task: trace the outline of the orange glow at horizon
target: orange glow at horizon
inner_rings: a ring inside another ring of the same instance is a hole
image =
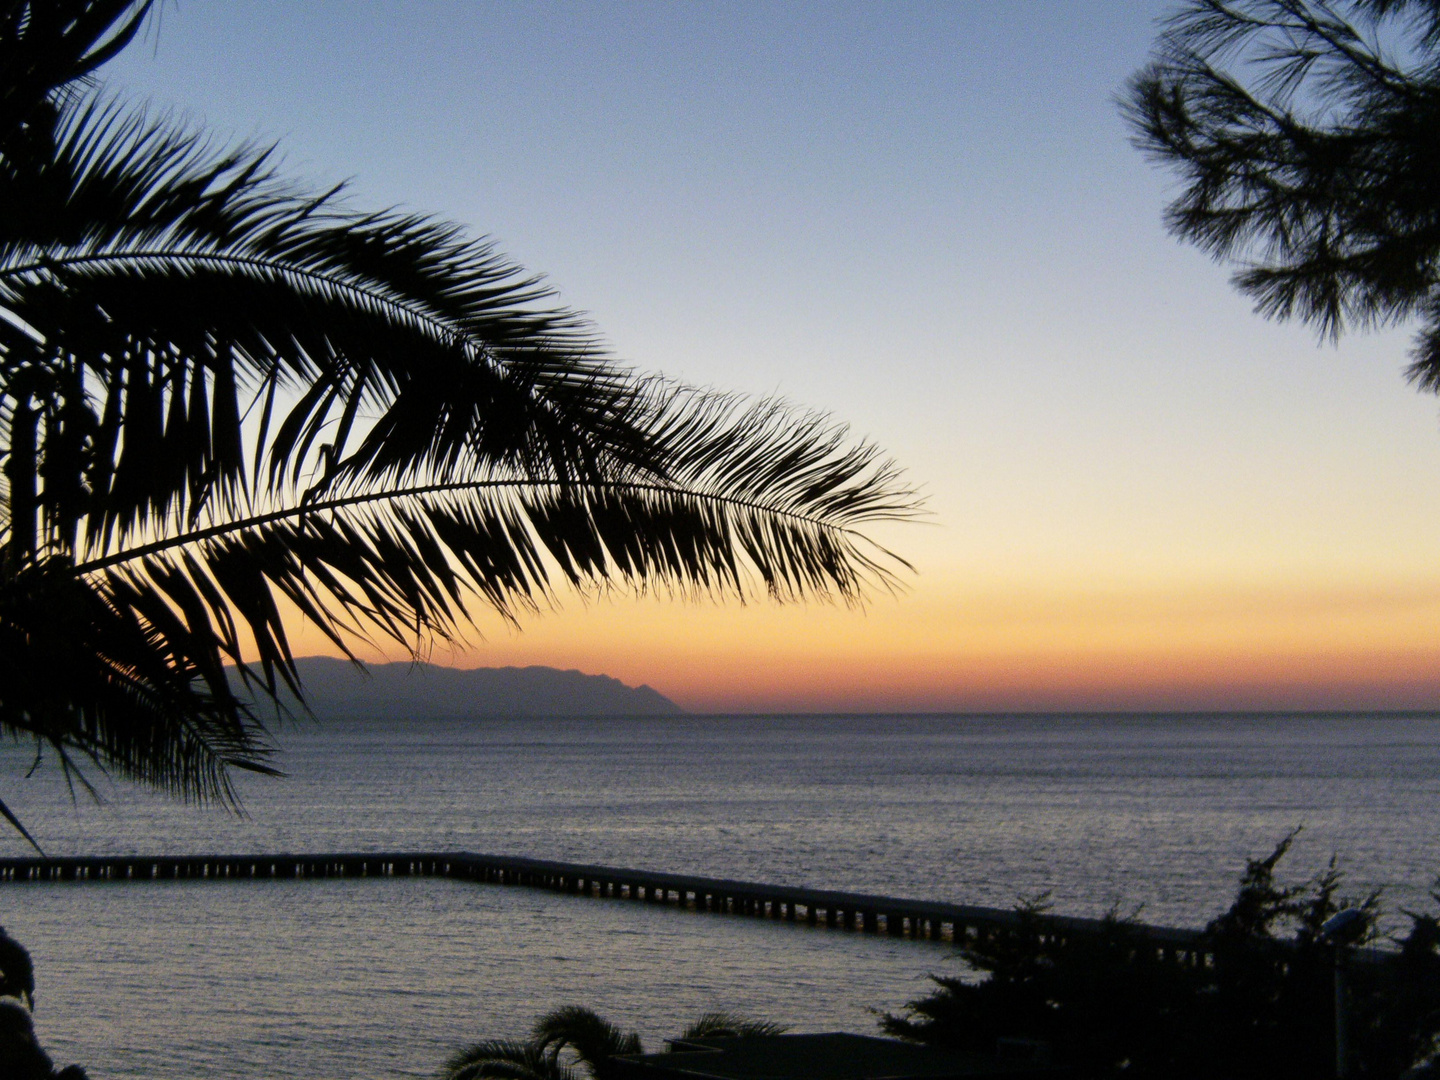
[[[1424,584],[1341,587],[1318,585],[1092,589],[945,585],[914,595],[874,600],[864,612],[822,605],[714,605],[622,598],[584,603],[570,599],[562,612],[527,618],[519,633],[491,618],[464,649],[435,648],[432,662],[460,667],[542,664],[610,675],[632,684],[647,683],[693,712],[944,711],[1440,708],[1440,583]],[[296,626],[296,654],[335,653],[312,629]],[[403,649],[358,650],[367,661],[406,659]]]

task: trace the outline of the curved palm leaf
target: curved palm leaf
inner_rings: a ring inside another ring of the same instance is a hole
[[[70,754],[75,753],[122,776],[187,797],[231,799],[227,766],[270,772],[269,747],[248,706],[233,694],[221,671],[201,669],[208,651],[186,640],[186,628],[165,610],[149,607],[132,595],[128,604],[93,587],[59,560],[49,560],[0,581],[0,726],[14,733],[25,732],[54,749],[67,778],[85,783]]]
[[[726,1037],[771,1036],[783,1034],[788,1030],[787,1026],[776,1022],[755,1020],[727,1012],[711,1012],[702,1015],[683,1032],[680,1039]]]
[[[683,595],[859,598],[906,564],[864,538],[863,525],[913,515],[918,499],[878,451],[821,417],[641,378],[603,356],[582,319],[550,305],[546,287],[455,227],[412,215],[355,213],[334,190],[312,195],[279,182],[262,148],[215,152],[200,135],[93,98],[68,97],[46,154],[0,172],[0,205],[45,190],[20,227],[0,229],[0,434],[4,447],[0,631],[29,676],[0,682],[0,729],[54,747],[70,776],[72,753],[190,798],[230,800],[229,768],[269,769],[264,727],[237,697],[225,674],[231,662],[248,689],[275,697],[282,683],[300,695],[281,610],[292,604],[348,654],[357,640],[389,639],[413,650],[460,631],[477,602],[509,618],[551,603],[558,587],[664,589]],[[88,629],[61,648],[57,611]]]
[[[598,1080],[605,1080],[613,1074],[609,1064],[615,1056],[643,1053],[640,1037],[635,1033],[626,1033],[591,1010],[580,1006],[566,1006],[551,1012],[537,1020],[532,1030],[532,1043],[537,1050],[550,1054],[558,1061],[560,1054],[567,1050]]]
[[[631,412],[631,379],[598,355],[583,324],[570,313],[535,306],[548,295],[536,281],[450,227],[414,217],[349,213],[332,193],[300,198],[273,179],[263,150],[213,155],[199,137],[92,101],[68,115],[48,178],[73,196],[37,218],[27,239],[0,238],[0,305],[11,318],[3,325],[7,381],[66,378],[79,391],[93,384],[119,400],[109,425],[95,416],[93,467],[74,479],[93,490],[88,543],[145,527],[155,515],[192,513],[197,500],[220,497],[231,511],[259,492],[283,490],[316,473],[401,481],[425,466],[453,467],[466,447],[517,465],[584,479],[605,459],[660,465]],[[243,417],[252,423],[254,458],[243,455]]]
[[[6,74],[0,85],[0,146],[5,147],[5,158],[17,157],[16,139],[23,143],[28,135],[46,140],[53,117],[54,95],[71,84],[83,80],[124,48],[136,34],[153,5],[149,0],[5,0],[0,3],[0,70]]]
[[[448,1059],[440,1073],[441,1080],[578,1080],[577,1074],[536,1043],[511,1040],[487,1040],[467,1047],[457,1052]]]

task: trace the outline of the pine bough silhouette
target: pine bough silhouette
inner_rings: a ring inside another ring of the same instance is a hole
[[[1332,341],[1348,330],[1419,320],[1408,376],[1424,391],[1440,391],[1440,173],[1434,162],[1440,138],[1440,6],[1432,0],[1184,0],[1166,20],[1149,64],[1130,80],[1120,106],[1143,153],[1177,173],[1181,190],[1166,209],[1165,222],[1173,234],[1237,268],[1233,281],[1265,317],[1306,322]]]
[[[69,781],[89,787],[81,763],[191,799],[234,805],[233,769],[275,773],[264,712],[282,690],[301,696],[285,615],[297,612],[349,657],[356,642],[389,643],[415,656],[462,633],[482,608],[512,620],[552,605],[559,590],[657,589],[681,596],[860,599],[894,584],[905,563],[866,537],[866,526],[915,515],[919,500],[889,460],[827,419],[772,400],[754,402],[639,375],[603,356],[592,330],[536,279],[451,224],[399,212],[360,213],[337,190],[311,191],[280,178],[268,148],[215,149],[204,134],[114,103],[88,83],[96,69],[136,36],[152,0],[0,0],[0,731],[55,756]]]

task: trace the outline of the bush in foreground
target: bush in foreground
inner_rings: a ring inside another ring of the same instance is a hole
[[[994,1053],[999,1039],[1019,1038],[1047,1043],[1056,1062],[1083,1076],[1193,1078],[1315,1078],[1335,1075],[1335,950],[1321,937],[1321,926],[1341,909],[1341,877],[1333,861],[1325,872],[1300,884],[1281,884],[1274,871],[1295,838],[1292,833],[1268,857],[1250,861],[1231,907],[1206,927],[1203,944],[1213,959],[1204,966],[1167,962],[1135,921],[1110,914],[1099,936],[1063,936],[1046,917],[1043,901],[1022,905],[1014,931],[980,938],[961,949],[961,956],[979,977],[935,976],[936,990],[881,1019],[881,1029],[893,1036],[963,1050]],[[1347,965],[1350,1076],[1392,1079],[1434,1058],[1440,1033],[1440,922],[1435,915],[1406,912],[1411,924],[1397,951]],[[1365,915],[1372,941],[1380,897],[1375,892],[1353,904]]]

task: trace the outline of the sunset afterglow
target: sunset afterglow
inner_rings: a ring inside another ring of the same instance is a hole
[[[405,203],[463,223],[554,284],[561,301],[588,313],[618,358],[691,382],[786,399],[833,414],[895,456],[927,497],[928,517],[876,537],[916,566],[896,596],[876,593],[863,609],[567,596],[516,631],[484,617],[465,650],[436,649],[434,660],[461,666],[547,664],[644,682],[698,711],[1395,708],[1440,707],[1440,407],[1405,383],[1405,328],[1320,345],[1308,329],[1262,321],[1228,285],[1225,270],[1167,236],[1160,222],[1169,180],[1130,147],[1114,96],[1148,51],[1163,4],[839,5],[799,12],[782,7],[462,5],[408,11],[387,5],[285,5],[168,5],[151,40],[107,69],[115,91],[183,108],[218,132],[282,139],[288,167],[324,181],[349,177],[357,205]],[[298,651],[334,651],[302,629]]]

